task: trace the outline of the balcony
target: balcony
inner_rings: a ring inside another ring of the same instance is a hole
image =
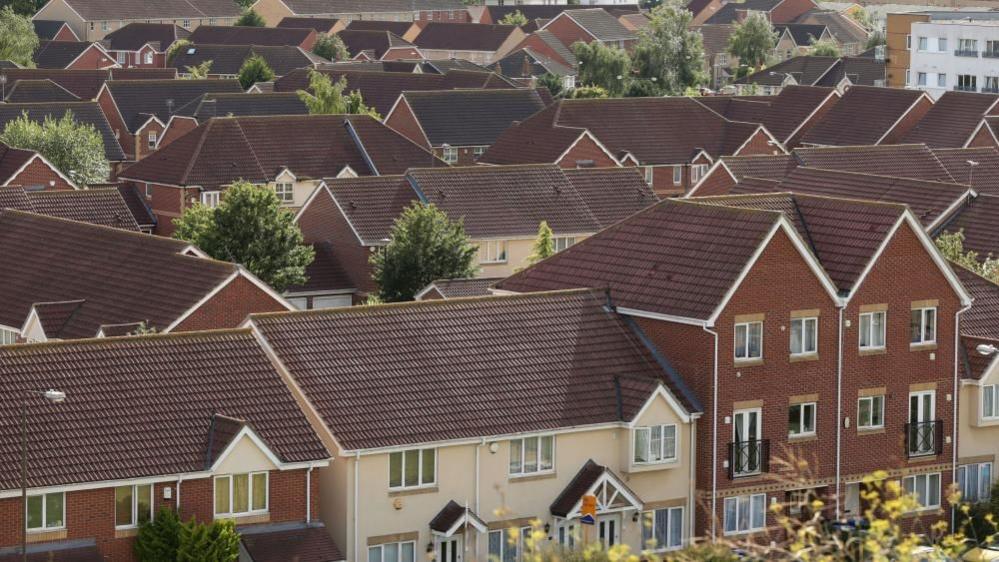
[[[954,87],[954,91],[967,92],[977,92],[977,86],[973,85],[957,85]]]
[[[999,58],[999,51],[992,51],[986,50],[988,51],[982,51],[981,56],[985,58]]]
[[[728,473],[729,479],[733,479],[761,474],[769,472],[770,440],[751,440],[728,443]]]
[[[980,53],[976,50],[955,50],[954,52],[955,56],[962,57],[978,58]]]
[[[936,455],[942,454],[943,439],[943,420],[930,421],[906,424],[905,431],[906,451],[909,458]]]
[[[999,86],[986,86],[981,89],[982,94],[983,93],[999,94]]]

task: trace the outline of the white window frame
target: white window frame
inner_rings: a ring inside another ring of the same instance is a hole
[[[124,51],[116,51],[116,62],[121,65],[127,64],[128,54]]]
[[[956,478],[958,489],[961,493],[961,501],[978,502],[988,501],[991,496],[993,466],[993,462],[983,462],[981,463],[972,463],[958,466]],[[976,482],[974,484],[976,488],[976,494],[969,499],[969,495],[965,495],[965,489],[968,484],[967,477],[969,470],[973,465],[975,469]]]
[[[678,550],[684,547],[686,543],[684,530],[686,526],[683,506],[669,507],[642,512],[642,549],[648,552],[664,552]],[[666,511],[666,545],[660,545],[657,541],[653,547],[652,542],[655,538],[657,529],[656,522],[656,514],[661,511]],[[674,537],[672,532],[674,519],[679,519],[681,526],[680,537]]]
[[[982,420],[995,420],[999,419],[999,385],[982,385],[980,388],[980,412]],[[987,397],[991,397],[991,413],[987,410],[986,405]]]
[[[928,42],[928,37],[922,36],[917,37],[917,51],[927,51],[929,43]]]
[[[723,527],[725,535],[735,535],[744,534],[761,531],[766,528],[766,494],[751,494],[753,495],[732,496],[724,499],[723,516]],[[754,525],[753,516],[754,501],[758,504],[763,521],[761,525]],[[748,526],[740,530],[739,525],[740,516],[744,508],[749,509],[749,513],[746,518]],[[729,520],[729,505],[734,505],[734,515],[733,528],[730,529]]]
[[[798,414],[799,432],[795,433],[791,431],[790,424],[788,431],[789,438],[799,438],[812,436],[816,435],[817,427],[817,402],[803,402],[789,405],[789,425],[791,412],[798,407]],[[810,411],[811,415],[811,429],[806,431],[806,422],[808,417],[806,414]]]
[[[450,164],[454,164],[458,162],[459,156],[458,149],[454,147],[447,146],[443,147],[442,154],[442,158],[446,163]]]
[[[216,208],[220,203],[221,195],[221,191],[203,191],[200,195],[200,200],[202,204],[210,208]]]
[[[20,333],[19,331],[7,328],[0,327],[0,346],[7,345],[12,345],[16,343]]]
[[[393,491],[400,490],[407,490],[433,487],[437,485],[438,465],[438,460],[437,449],[433,448],[422,448],[420,449],[410,449],[392,452],[387,455],[388,459],[388,467],[389,477],[388,488]],[[418,460],[417,485],[406,485],[406,463],[407,453],[411,453],[416,450],[418,454]],[[424,480],[424,454],[433,454],[434,473],[432,480]],[[392,466],[393,458],[399,458],[401,463],[400,470],[400,484],[394,486],[391,481],[392,477]]]
[[[946,52],[948,48],[948,39],[945,37],[937,37],[937,52]]]
[[[555,253],[560,252],[572,246],[576,243],[576,238],[572,236],[557,236],[553,238],[553,246]]]
[[[147,145],[149,149],[155,149],[157,145],[158,135],[157,131],[153,130],[148,132],[147,137]]]
[[[947,88],[947,73],[937,73],[937,87],[943,88]]]
[[[646,166],[644,169],[644,174],[645,182],[650,186],[652,186],[654,182],[654,168],[651,166]],[[675,176],[674,177],[674,183],[676,183]]]
[[[928,76],[926,72],[917,72],[917,85],[920,86],[926,86],[927,84],[927,80]]]
[[[274,187],[274,191],[281,204],[286,206],[294,204],[294,183],[288,182],[275,182]]]
[[[885,395],[871,395],[858,398],[857,427],[860,430],[868,430],[884,428],[885,410]],[[861,409],[861,404],[865,402],[869,403],[870,418],[869,423],[865,424],[862,422]],[[880,414],[879,419],[879,423],[875,424],[874,421],[875,406],[878,405]]]
[[[473,148],[473,159],[478,160],[485,152],[487,147],[483,146],[477,146]]]
[[[920,506],[915,510],[927,510],[939,508],[941,504],[941,473],[937,473],[919,474],[907,476],[903,478],[903,488],[906,492],[913,493]],[[932,487],[931,482],[935,479],[936,485],[936,504],[926,504],[922,503],[924,499],[929,497]]]
[[[709,167],[707,164],[691,164],[691,184],[693,185],[697,183],[707,172]]]
[[[916,334],[912,330],[912,324],[910,321],[910,345],[914,346],[935,344],[937,341],[937,317],[938,319],[937,307],[920,307],[911,309],[911,315],[919,314],[919,330],[918,339],[915,338]],[[929,316],[931,317],[932,339],[926,339],[926,330]]]
[[[29,533],[47,532],[55,530],[61,530],[66,528],[66,499],[65,492],[52,492],[43,494],[28,494],[27,499],[29,500],[24,503],[24,525]],[[47,496],[54,495],[62,496],[62,514],[60,518],[60,525],[48,527],[46,523],[47,517]],[[27,527],[28,521],[28,505],[31,498],[40,497],[42,504],[41,521],[42,527]]]
[[[212,498],[213,510],[215,518],[233,518],[259,514],[269,513],[269,490],[270,480],[268,471],[254,471],[252,472],[223,474],[213,477],[213,493]],[[247,511],[234,512],[234,488],[235,476],[247,476],[248,495],[247,496]],[[264,507],[261,509],[254,509],[253,484],[254,476],[263,474],[265,478],[265,490]],[[228,504],[229,508],[228,512],[217,512],[216,498],[220,479],[228,479]]]
[[[551,473],[555,472],[556,462],[556,440],[554,434],[539,435],[522,437],[509,440],[510,452],[510,461],[508,465],[508,475],[513,478]],[[534,470],[528,470],[526,461],[528,448],[528,441],[536,439],[536,464]],[[550,466],[544,467],[542,454],[545,440],[550,440],[551,457],[549,462]],[[519,468],[515,469],[514,464],[514,452],[519,448]]]
[[[678,460],[679,440],[679,432],[676,424],[658,424],[650,426],[635,427],[632,433],[632,462],[636,465],[654,465],[674,463]],[[668,447],[667,430],[672,431],[672,454],[667,457]],[[659,432],[659,442],[658,451],[653,450],[653,433],[657,431]],[[644,449],[644,460],[639,459],[640,446],[639,439],[640,435],[645,435],[644,443],[640,447]]]
[[[811,317],[791,318],[790,341],[790,355],[797,357],[814,355],[818,353],[818,317]],[[794,348],[795,341],[794,330],[795,324],[800,324],[799,334],[800,338],[799,344],[799,351],[795,353]],[[812,340],[811,345],[812,349],[808,350],[807,325],[812,323]]]
[[[683,179],[683,165],[674,165],[673,168],[673,185],[682,185]]]
[[[154,55],[152,51],[148,50],[143,53],[143,64],[153,64],[154,62]]]
[[[480,264],[498,264],[507,263],[509,259],[508,240],[484,240],[479,245]]]
[[[416,541],[400,541],[368,546],[368,555],[367,562],[387,562],[390,560],[397,562],[416,562],[419,556],[416,551]],[[410,560],[403,560],[403,545],[410,545],[413,558]],[[396,548],[396,558],[385,559],[385,550],[390,547]],[[378,556],[376,560],[372,558],[373,551],[378,551]]]
[[[763,358],[763,321],[753,321],[749,322],[744,322],[736,323],[734,327],[733,354],[735,361],[751,361],[758,360]],[[759,344],[758,355],[751,354],[750,338],[754,328],[758,328],[759,332]],[[740,329],[745,329],[745,351],[744,355],[740,356],[739,351],[739,335]]]
[[[518,529],[507,528],[491,530],[487,533],[486,540],[486,548],[488,556],[488,560],[493,560],[500,562],[508,559],[518,561],[522,560],[523,553],[524,537],[529,535],[533,531],[532,527],[522,527]],[[499,535],[499,553],[494,553],[490,551],[492,544],[492,539],[495,535]],[[508,558],[508,549],[515,548],[515,552]],[[516,539],[510,536],[515,530],[517,533]]]
[[[873,311],[860,313],[858,323],[858,345],[861,350],[881,350],[886,348],[887,332],[887,311],[882,310],[880,311]],[[881,345],[874,345],[875,337],[874,328],[875,324],[874,319],[877,315],[881,317]],[[867,345],[864,345],[863,340],[865,330],[864,325],[865,318],[867,319],[868,325],[866,329],[868,341]]]
[[[134,485],[117,486],[114,488],[115,494],[115,529],[129,529],[139,527],[138,518],[139,513],[138,498],[138,488],[149,488],[149,512],[147,521],[153,521],[154,505],[154,486],[152,484]],[[117,520],[117,490],[120,488],[129,488],[131,491],[131,522],[126,524],[119,524]]]

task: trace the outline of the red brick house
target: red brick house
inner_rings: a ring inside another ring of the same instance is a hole
[[[0,240],[4,248],[0,270],[0,281],[6,288],[0,311],[0,343],[88,338],[111,332],[130,332],[141,322],[163,333],[235,327],[251,312],[287,310],[291,308],[277,293],[239,265],[213,260],[186,242],[8,209],[0,213]]]
[[[0,208],[32,213],[136,232],[141,231],[145,225],[141,212],[137,214],[129,204],[127,192],[116,188],[91,186],[87,189],[63,191],[38,191],[15,187],[5,187],[0,190]]]
[[[618,19],[602,8],[589,8],[567,10],[563,11],[543,25],[540,29],[550,32],[569,48],[577,42],[589,43],[596,41],[612,47],[630,50],[637,42],[638,38],[637,34],[620,23]]]
[[[799,502],[819,496],[828,507],[827,518],[854,518],[862,514],[861,478],[878,469],[924,498],[922,511],[912,513],[912,528],[926,530],[931,522],[947,518],[946,487],[953,481],[957,380],[957,324],[972,301],[913,213],[901,205],[778,193],[761,196],[735,196],[692,201],[666,200],[545,261],[500,282],[496,290],[521,293],[575,287],[605,287],[615,311],[632,317],[669,361],[681,372],[706,410],[695,478],[703,509],[698,518],[698,534],[740,536],[780,532],[767,508],[771,502]],[[808,461],[807,470],[796,467],[794,458]]]
[[[189,31],[175,24],[143,23],[131,23],[108,34],[101,43],[105,45],[106,49],[115,59],[122,68],[166,68],[166,54],[170,47],[178,40],[185,39],[190,35]]]
[[[224,26],[202,25],[195,29],[188,38],[191,43],[210,45],[243,45],[266,46],[291,46],[310,51],[315,43],[318,36],[316,30],[308,27],[304,28],[236,26]]]
[[[37,67],[44,69],[93,70],[107,69],[118,66],[117,62],[104,48],[102,44],[76,41],[48,41],[42,40],[32,57]]]
[[[323,525],[318,522],[319,492],[314,470],[328,466],[331,457],[272,364],[248,329],[92,340],[0,347],[8,391],[12,397],[0,411],[0,434],[6,443],[17,443],[21,402],[27,406],[28,432],[27,517],[23,519],[17,446],[10,448],[0,476],[0,557],[20,560],[22,529],[26,526],[29,559],[128,562],[138,560],[133,550],[139,524],[154,518],[161,508],[175,510],[182,520],[233,520],[252,559],[263,562],[344,560]],[[51,403],[39,394],[53,388],[65,394],[63,403]]]
[[[845,146],[891,144],[901,142],[909,133],[927,114],[934,104],[932,99],[922,91],[856,85],[849,88],[838,102],[801,138],[800,143],[807,146]]]
[[[414,45],[391,31],[377,30],[345,29],[338,32],[337,35],[344,43],[353,60],[364,61],[386,61],[405,59],[411,60],[424,58],[419,49]]]
[[[80,39],[67,22],[58,20],[41,20],[35,19],[32,22],[36,35],[43,40],[68,41],[79,41]]]
[[[908,143],[923,143],[932,148],[962,148],[973,142],[984,118],[994,113],[999,97],[999,95],[956,91],[946,91],[938,98],[930,109],[901,141]]]
[[[703,22],[707,24],[733,24],[741,22],[752,12],[763,12],[773,24],[791,23],[803,15],[820,7],[812,0],[747,0],[743,2],[733,2],[725,4],[714,10],[712,5],[707,10],[713,12]],[[695,4],[704,5],[703,1]]]
[[[40,154],[34,151],[14,148],[0,142],[0,187],[17,186],[37,190],[74,190],[78,188],[72,180],[64,175],[59,170]]]

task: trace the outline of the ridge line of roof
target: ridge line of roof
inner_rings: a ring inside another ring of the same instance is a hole
[[[970,188],[968,184],[962,184],[955,182],[938,181],[887,175],[847,170],[838,170],[813,166],[802,165],[795,169],[792,174],[800,170],[807,171],[818,171],[863,176],[867,176],[888,179],[899,181],[937,184],[945,186],[950,186],[959,187],[966,190]]]
[[[228,328],[224,329],[203,330],[187,332],[174,332],[108,337],[95,337],[67,340],[51,340],[43,342],[23,344],[19,343],[4,345],[0,345],[0,352],[18,352],[29,353],[39,350],[62,347],[83,346],[98,346],[104,344],[112,344],[125,341],[154,340],[183,339],[191,339],[229,335],[251,335],[251,330],[247,328]]]

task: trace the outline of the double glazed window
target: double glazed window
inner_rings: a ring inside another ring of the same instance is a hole
[[[553,240],[554,251],[559,252],[564,250],[576,243],[575,237],[555,237]]]
[[[210,208],[214,208],[219,205],[221,192],[219,191],[206,191],[201,193],[201,203],[206,206]]]
[[[520,439],[514,439],[510,441],[510,457],[509,474],[515,476],[532,474],[550,471],[554,469],[554,436],[531,437]]]
[[[884,396],[882,395],[860,397],[858,400],[858,419],[857,423],[858,429],[874,429],[884,427]]]
[[[666,424],[647,427],[637,427],[634,431],[634,463],[662,463],[675,461],[677,457],[677,427],[673,424]]]
[[[789,407],[789,437],[798,437],[814,435],[816,430],[816,403],[810,402],[808,403],[794,404]]]
[[[986,385],[981,387],[982,400],[981,415],[982,419],[999,419],[999,386],[995,385]]]
[[[958,77],[958,81],[956,89],[959,91],[977,91],[977,75],[960,74]]]
[[[152,494],[152,485],[138,485],[134,486],[120,486],[115,488],[115,527],[134,527],[151,520],[153,507]]]
[[[274,190],[280,202],[286,205],[294,202],[294,198],[293,183],[280,182],[275,184]]]
[[[860,314],[859,341],[859,346],[862,350],[881,349],[885,347],[886,311],[874,311]]]
[[[65,528],[65,496],[63,492],[38,495],[28,495],[26,505],[26,523],[28,531],[44,531]]]
[[[643,547],[649,550],[668,550],[680,548],[683,544],[684,511],[682,507],[673,507],[654,510],[643,513]]]
[[[683,172],[683,166],[673,166],[673,184],[678,185],[682,184]]]
[[[0,345],[10,345],[16,343],[18,335],[17,331],[4,328],[0,328]]]
[[[262,513],[268,511],[268,472],[257,472],[226,475],[215,477],[215,516],[237,516],[255,513]]]
[[[737,323],[735,326],[735,360],[749,360],[762,358],[762,332],[763,324],[760,320],[755,322]]]
[[[436,485],[436,449],[413,449],[405,451],[396,452],[389,454],[389,487],[393,489],[404,488],[412,488]]]
[[[389,543],[368,547],[368,562],[416,562],[415,552],[416,552],[415,542],[411,541],[403,542]]]
[[[495,263],[505,263],[508,259],[507,241],[503,240],[489,240],[481,243],[479,247],[479,257],[480,263],[486,264]]]
[[[442,159],[449,164],[455,164],[458,160],[458,149],[451,147],[444,147],[442,154]]]
[[[795,318],[791,320],[791,334],[790,347],[791,355],[807,355],[817,353],[817,340],[818,318],[814,317],[808,317],[806,318]]]
[[[724,534],[734,534],[745,533],[762,530],[765,526],[765,512],[766,494],[756,494],[730,497],[724,499]]]
[[[915,308],[911,310],[910,339],[910,344],[931,344],[936,342],[936,313],[937,311],[935,307],[927,307],[925,308]]]
[[[903,487],[906,493],[913,495],[920,507],[924,509],[938,507],[940,506],[940,473],[935,473],[931,474],[922,474],[905,477],[903,480]]]
[[[488,560],[496,562],[515,562],[520,559],[523,542],[524,537],[529,535],[532,531],[532,527],[524,527],[519,529],[503,529],[490,531],[488,535]]]
[[[984,462],[959,466],[957,470],[957,479],[962,501],[975,503],[976,502],[988,500],[990,496],[992,481],[991,477],[992,469],[992,462]]]

